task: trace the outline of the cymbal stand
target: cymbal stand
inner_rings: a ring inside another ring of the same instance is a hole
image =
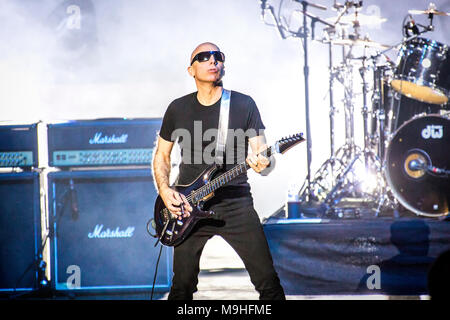
[[[329,80],[329,109],[330,131],[330,156],[329,161],[331,166],[330,166],[332,181],[334,181],[334,171],[333,169],[336,161],[335,156],[335,123],[334,121],[335,117],[336,109],[334,105],[334,101],[333,90],[335,75],[333,71],[333,66],[332,45],[331,38],[329,33],[336,30],[328,28],[327,32],[329,40],[328,46],[329,56],[329,75],[330,73]]]
[[[337,66],[333,66],[332,46],[331,35],[336,29],[332,27],[325,29],[328,38],[323,42],[328,42],[329,50],[329,94],[330,108],[329,112],[330,126],[330,158],[325,161],[316,173],[311,183],[311,192],[315,199],[319,201],[326,199],[331,199],[330,192],[334,195],[338,193],[338,188],[342,186],[347,177],[348,169],[352,169],[348,165],[355,156],[357,152],[354,140],[353,111],[353,95],[352,66],[347,58],[347,53],[343,49],[342,54],[344,62]],[[345,144],[336,151],[335,146],[335,118],[336,108],[334,104],[334,83],[336,79],[344,86],[345,136]],[[299,198],[304,199],[304,197]]]
[[[334,80],[335,77],[333,73],[332,50],[332,44],[330,40],[328,44],[329,50],[329,71],[330,75],[329,80],[329,108],[330,108],[329,112],[330,126],[330,158],[334,158],[333,157],[335,153],[335,140],[334,121],[334,117],[336,110],[335,106],[334,105],[333,90],[333,86]]]
[[[362,80],[363,94],[363,107],[362,111],[363,119],[364,141],[364,149],[365,169],[367,174],[375,175],[376,181],[376,189],[368,196],[372,196],[372,200],[376,205],[375,216],[378,216],[385,202],[388,198],[386,192],[386,187],[387,185],[383,173],[382,153],[384,149],[381,144],[384,144],[384,123],[385,119],[384,110],[384,101],[383,84],[381,80],[382,75],[376,66],[376,62],[373,62],[374,74],[374,79],[372,99],[372,110],[376,110],[378,137],[378,144],[377,142],[378,149],[376,153],[372,150],[371,138],[369,130],[368,119],[369,110],[367,104],[367,84],[365,74],[369,68],[367,65],[367,57],[363,57],[360,72]]]
[[[330,144],[330,158],[326,161],[331,163],[331,174],[334,178],[333,169],[333,164],[335,160],[335,120],[336,108],[334,104],[334,97],[333,93],[334,81],[337,76],[337,72],[334,70],[333,63],[332,45],[331,36],[335,32],[335,28],[326,28],[325,32],[327,36],[326,42],[328,42],[329,64],[329,122]]]
[[[330,152],[330,156],[321,166],[312,178],[310,189],[315,201],[322,201],[326,196],[326,192],[334,188],[335,177],[344,167],[344,163],[336,156],[335,145],[335,120],[336,108],[334,104],[334,97],[333,93],[334,81],[340,74],[342,72],[340,68],[335,68],[333,65],[332,42],[332,37],[336,34],[336,29],[333,27],[328,27],[324,29],[326,35],[322,42],[327,43],[329,51],[329,116]]]
[[[367,85],[365,77],[365,73],[367,69],[366,62],[366,57],[364,57],[362,61],[362,66],[359,71],[362,79],[362,87],[363,105],[362,112],[363,120],[364,142],[365,167],[367,171],[369,168],[368,157],[368,153],[370,149],[370,139],[368,127],[368,117],[367,94]]]
[[[362,66],[359,71],[362,79],[362,84],[363,90],[362,94],[363,98],[363,106],[362,111],[363,119],[364,141],[364,149],[366,170],[370,170],[370,160],[375,161],[379,164],[384,157],[385,131],[385,127],[384,125],[385,121],[383,75],[374,58],[364,56],[362,59]],[[366,73],[369,68],[366,63],[369,59],[372,60],[373,76],[372,107],[372,114],[375,109],[376,111],[376,115],[371,115],[376,117],[377,121],[376,122],[377,129],[376,137],[371,136],[369,129],[369,110],[367,100],[367,94],[369,90],[367,88]],[[373,140],[376,140],[377,149],[375,153],[372,149],[372,144]]]
[[[349,57],[351,57],[351,46],[349,52],[347,53],[343,50],[343,60],[341,77],[337,79],[339,79],[343,86],[344,90],[344,100],[345,132],[345,143],[343,147],[346,151],[345,155],[348,159],[352,159],[355,156],[357,149],[354,138],[354,98],[353,85],[354,87],[353,78],[353,66],[350,61]]]
[[[345,51],[343,52],[344,62],[337,67],[333,67],[332,62],[331,47],[330,49],[330,83],[330,144],[331,155],[329,159],[325,161],[315,175],[312,184],[313,193],[317,201],[323,201],[327,211],[332,210],[334,206],[340,202],[340,196],[346,193],[353,193],[355,189],[355,178],[353,172],[353,167],[362,154],[356,145],[354,139],[354,124],[353,126],[354,103],[353,99],[354,93],[352,88],[353,84],[352,74],[353,70],[353,66],[347,61]],[[345,144],[335,151],[334,138],[334,119],[335,111],[333,91],[334,83],[335,78],[344,86],[345,136]]]
[[[362,110],[364,122],[364,152],[366,173],[375,177],[376,183],[374,190],[370,193],[366,193],[366,197],[375,205],[375,217],[378,217],[383,208],[389,208],[394,209],[396,205],[395,199],[391,193],[383,173],[385,164],[383,163],[386,138],[385,125],[385,114],[384,87],[383,80],[385,76],[382,67],[378,66],[377,58],[381,55],[376,55],[369,57],[362,57],[363,66],[359,69],[363,83],[363,110]],[[372,117],[376,117],[376,131],[375,136],[371,136],[368,127],[368,115],[369,113],[367,105],[367,84],[365,75],[368,69],[367,61],[371,61],[371,65],[373,69],[372,113]],[[372,145],[374,144],[377,148],[374,152]]]
[[[336,178],[336,183],[324,199],[324,205],[326,209],[325,215],[331,213],[337,204],[342,201],[345,197],[358,198],[365,202],[378,202],[378,189],[373,195],[365,191],[362,185],[366,176],[374,171],[376,182],[375,188],[380,189],[380,180],[382,172],[380,163],[375,154],[371,151],[369,142],[368,127],[367,84],[364,75],[366,68],[365,62],[359,70],[363,79],[363,100],[364,106],[362,111],[364,120],[364,149],[362,150],[356,145],[354,137],[354,100],[355,94],[353,88],[353,74],[354,66],[351,60],[351,46],[348,52],[343,50],[343,61],[340,74],[338,78],[344,88],[345,133],[345,144],[336,152],[336,156],[340,161],[341,166],[340,171]],[[358,172],[356,165],[357,161],[364,163],[365,172]]]
[[[377,152],[378,156],[382,159],[384,158],[385,148],[386,135],[385,130],[385,118],[386,120],[385,107],[384,93],[383,74],[381,68],[376,66],[376,59],[374,63],[374,68],[373,75],[374,79],[372,101],[372,109],[377,111],[375,116],[377,120],[376,123],[377,126],[376,131],[377,129],[376,137],[371,137],[376,140]]]

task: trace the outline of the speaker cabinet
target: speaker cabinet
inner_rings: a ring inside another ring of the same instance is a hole
[[[24,172],[22,173],[4,173],[0,174],[0,281],[0,292],[8,293],[17,290],[34,290],[37,286],[37,257],[41,239],[39,174],[35,172]]]
[[[56,290],[98,290],[102,291],[121,290],[151,290],[156,265],[161,247],[154,247],[156,240],[147,231],[147,221],[153,217],[154,202],[157,196],[150,169],[120,169],[112,170],[61,171],[48,173],[50,223],[52,227],[51,246],[51,274],[52,284]],[[155,291],[168,291],[171,285],[173,248],[164,247],[161,253],[155,285]]]

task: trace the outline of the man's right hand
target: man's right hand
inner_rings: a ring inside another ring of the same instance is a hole
[[[189,203],[184,195],[176,191],[169,187],[166,187],[160,190],[160,195],[168,210],[175,216],[179,219],[189,217],[193,209]],[[184,214],[183,215],[182,208],[183,207]]]

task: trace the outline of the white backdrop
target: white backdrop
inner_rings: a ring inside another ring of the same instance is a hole
[[[162,1],[88,0],[58,1],[54,0],[1,0],[0,5],[0,120],[4,123],[42,121],[48,123],[61,120],[121,117],[162,117],[168,104],[175,98],[195,90],[194,84],[186,71],[191,51],[199,42],[210,41],[216,43],[226,55],[225,87],[251,95],[258,105],[267,129],[268,141],[272,142],[283,136],[305,130],[303,55],[301,41],[297,38],[281,39],[275,28],[264,24],[261,18],[260,2],[256,0],[169,0]],[[310,93],[312,153],[312,174],[329,156],[328,46],[317,41],[310,43]],[[262,217],[270,215],[284,203],[288,188],[300,188],[306,176],[306,142],[277,158],[277,167],[268,177],[261,177],[250,174],[256,209]],[[361,13],[380,16],[387,19],[383,24],[363,28],[363,32],[373,40],[389,45],[397,44],[402,39],[401,22],[409,9],[426,9],[428,1],[403,1],[374,0],[365,2]],[[301,15],[294,11],[301,9],[300,4],[290,0],[267,2],[284,16],[292,31],[299,28]],[[424,36],[450,45],[450,17],[436,17],[433,22],[437,30]],[[344,134],[342,102],[342,87],[335,85],[337,147],[343,143]],[[323,18],[336,16],[331,0],[314,1],[329,8],[326,12],[310,7],[310,12]],[[355,112],[356,140],[361,141],[361,95],[355,97]],[[450,11],[450,1],[435,1],[438,10]],[[317,22],[315,30],[316,38],[321,38],[323,26]],[[339,48],[334,48],[335,61],[339,62]],[[397,52],[393,50],[387,54],[395,60]],[[426,23],[426,16],[417,16],[417,20]],[[355,78],[355,84],[360,84],[360,78]],[[267,23],[272,21],[266,16]]]

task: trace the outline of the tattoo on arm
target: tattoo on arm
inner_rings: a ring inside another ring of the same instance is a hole
[[[169,187],[170,169],[170,153],[172,148],[172,144],[167,145],[164,142],[165,146],[163,147],[164,151],[161,150],[160,146],[158,146],[155,155],[153,162],[153,174],[156,184],[159,193],[162,188]]]
[[[170,164],[170,160],[168,161],[162,157],[162,156],[157,154],[154,161],[153,168],[153,173],[156,183],[158,190],[158,191],[162,188],[167,187],[169,186]]]

